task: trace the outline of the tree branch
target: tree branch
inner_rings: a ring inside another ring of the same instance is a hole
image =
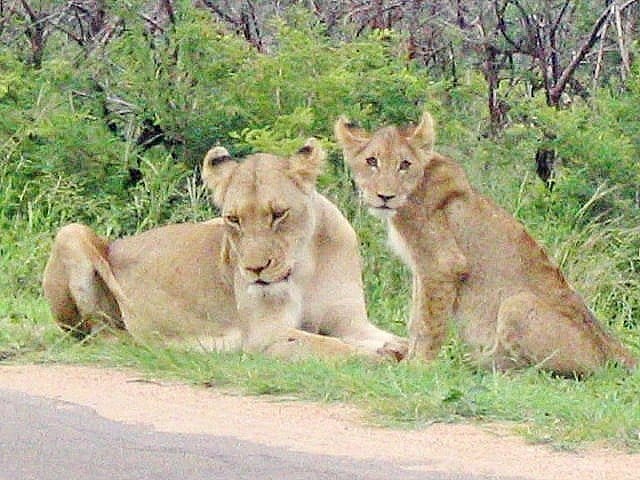
[[[239,27],[240,21],[234,18],[220,9],[220,8],[216,6],[214,0],[203,0],[203,4],[208,8],[221,19],[237,28]]]
[[[562,19],[567,11],[569,6],[571,2],[571,0],[565,0],[565,2],[558,16],[551,27],[550,34],[551,35],[555,36],[556,33],[562,20]]]
[[[158,30],[159,32],[164,33],[165,31],[163,27],[157,22],[153,19],[147,15],[141,12],[137,12],[138,16],[139,16],[147,22],[154,28]]]
[[[550,101],[551,105],[557,106],[559,99],[571,77],[588,52],[590,51],[601,36],[602,29],[613,9],[609,5],[602,13],[592,28],[591,32],[588,37],[584,40],[581,46],[567,67],[563,71],[555,84],[549,91]],[[634,2],[638,0],[630,0]]]
[[[34,22],[38,21],[38,17],[35,13],[34,11],[26,0],[21,0],[21,3],[23,7],[27,12],[31,21]]]
[[[528,51],[523,48],[523,41],[516,42],[508,33],[506,23],[504,16],[508,3],[508,2],[503,3],[500,7],[497,0],[493,1],[494,12],[496,16],[498,29],[501,33],[503,37],[513,48],[515,52],[522,53],[531,54],[530,50]]]
[[[624,30],[622,26],[621,13],[620,9],[614,1],[611,7],[613,9],[613,13],[615,24],[622,66],[621,73],[622,82],[625,82],[628,74],[630,73],[630,61],[628,51],[625,45]]]
[[[173,7],[172,0],[162,0],[162,5],[168,16],[171,24],[175,25],[176,22],[174,9]]]

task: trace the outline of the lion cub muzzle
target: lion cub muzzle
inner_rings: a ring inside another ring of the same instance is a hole
[[[404,206],[407,201],[407,196],[397,184],[399,180],[393,173],[383,175],[376,172],[367,172],[356,176],[362,200],[372,213],[379,217],[386,218],[392,217],[398,209]],[[363,178],[365,175],[371,175],[367,178]]]
[[[363,191],[362,198],[373,214],[382,218],[388,218],[393,217],[397,210],[404,205],[405,201],[404,197],[395,193],[383,192],[385,193],[379,193],[376,189],[374,192],[368,191]]]

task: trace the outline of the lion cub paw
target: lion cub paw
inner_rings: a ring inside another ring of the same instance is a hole
[[[382,347],[378,349],[376,353],[381,356],[387,358],[393,359],[399,362],[404,359],[408,356],[409,347],[408,340],[402,338],[399,338],[386,342]]]

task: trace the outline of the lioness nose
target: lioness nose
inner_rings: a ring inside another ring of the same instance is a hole
[[[264,270],[271,264],[271,259],[269,259],[266,263],[260,266],[245,266],[245,269],[254,273],[258,275]]]
[[[388,201],[394,198],[396,196],[394,195],[388,195],[378,194],[378,196],[382,201],[386,203]]]

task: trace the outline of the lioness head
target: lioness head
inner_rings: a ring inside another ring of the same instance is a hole
[[[434,141],[434,127],[431,115],[426,111],[418,125],[402,128],[394,126],[384,127],[372,133],[367,132],[350,124],[344,116],[335,123],[335,135],[344,152],[344,157],[354,173],[356,183],[361,191],[365,203],[378,215],[388,217],[405,204],[409,196],[415,189],[423,174],[424,168],[429,160]]]
[[[238,269],[238,273],[250,291],[266,293],[277,290],[295,278],[297,268],[312,237],[315,221],[312,199],[315,189],[315,182],[323,164],[325,154],[315,139],[310,139],[297,153],[288,158],[267,154],[254,154],[239,162],[233,159],[223,147],[212,148],[205,157],[202,169],[202,177],[206,185],[212,189],[214,202],[221,209],[226,231],[223,252],[224,259]]]

